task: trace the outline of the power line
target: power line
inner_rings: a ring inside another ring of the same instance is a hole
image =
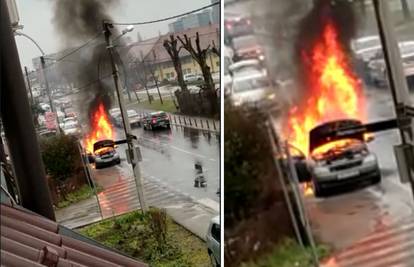
[[[45,57],[47,58],[45,59],[51,59],[55,61],[52,64],[48,65],[47,65],[45,69],[48,69],[64,59],[69,56],[75,53],[88,45],[93,41],[97,39],[102,33],[102,32],[97,33],[94,37],[90,39],[82,45],[78,47],[66,54],[56,59],[52,58]]]
[[[220,4],[220,2],[216,2],[209,5],[193,10],[177,15],[172,16],[156,20],[140,22],[121,23],[114,22],[111,24],[116,25],[140,25],[151,24],[169,20],[177,18],[194,13],[205,9],[210,8],[216,5]]]

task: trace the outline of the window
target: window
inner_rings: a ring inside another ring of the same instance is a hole
[[[191,69],[189,67],[187,70],[188,75],[189,74],[191,73]]]
[[[220,67],[220,62],[218,61],[216,61],[216,66],[219,67]]]
[[[175,74],[174,72],[171,72],[170,76],[171,74],[171,78],[172,78],[176,75]]]
[[[170,78],[170,73],[166,73],[166,77],[167,79]]]
[[[220,226],[217,224],[213,224],[212,227],[211,232],[212,236],[216,241],[220,243]]]

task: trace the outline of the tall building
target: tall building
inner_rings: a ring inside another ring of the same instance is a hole
[[[172,32],[181,32],[189,29],[206,26],[213,23],[212,20],[211,10],[207,9],[199,13],[190,14],[181,18],[178,19],[174,22],[169,24],[169,31]]]
[[[220,4],[213,6],[211,14],[211,20],[213,24],[219,24],[220,22]],[[219,0],[211,0],[211,3],[218,3],[221,1]]]

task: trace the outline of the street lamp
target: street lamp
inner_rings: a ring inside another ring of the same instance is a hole
[[[114,58],[114,51],[113,40],[110,39],[111,33],[110,28],[114,27],[112,24],[104,21],[103,24],[105,38],[112,68],[115,88],[118,100],[126,138],[126,142],[128,146],[127,153],[128,162],[132,165],[133,172],[137,189],[138,196],[141,208],[143,212],[149,211],[144,198],[143,188],[141,178],[141,172],[139,166],[139,161],[141,160],[141,156],[138,144],[135,136],[131,132],[131,128],[128,117],[126,108],[123,97],[120,91],[118,66],[116,64]],[[125,30],[124,30],[122,35],[129,31],[132,31],[133,27],[129,27]]]
[[[50,106],[52,112],[56,114],[56,131],[59,135],[60,133],[59,123],[58,119],[57,114],[55,110],[51,96],[49,85],[46,73],[45,57],[45,54],[43,50],[35,40],[28,35],[24,33],[16,31],[13,33],[17,36],[21,36],[25,37],[34,43],[39,50],[41,54],[40,58],[42,71],[43,76]]]

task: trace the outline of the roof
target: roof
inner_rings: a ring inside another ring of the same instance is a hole
[[[145,62],[146,61],[155,63],[168,62],[172,60],[163,45],[165,39],[169,41],[170,35],[179,36],[183,39],[185,33],[190,39],[194,40],[198,31],[200,38],[200,45],[203,50],[209,46],[212,47],[212,41],[218,46],[221,44],[218,40],[219,32],[219,24],[212,24],[207,26],[192,28],[181,32],[169,33],[164,35],[149,39],[139,42],[134,43],[126,47],[124,51],[128,51],[128,61],[131,62],[133,58],[141,59],[141,52],[144,57]],[[180,56],[184,57],[191,55],[184,49],[180,49]],[[178,40],[179,46],[181,46],[180,42]]]
[[[97,266],[148,266],[143,263],[122,255],[111,249],[107,248],[100,244],[66,228],[59,225],[59,224],[18,206],[16,207],[6,204],[1,204],[0,208],[1,218],[1,260],[2,266],[45,266],[68,267]]]

